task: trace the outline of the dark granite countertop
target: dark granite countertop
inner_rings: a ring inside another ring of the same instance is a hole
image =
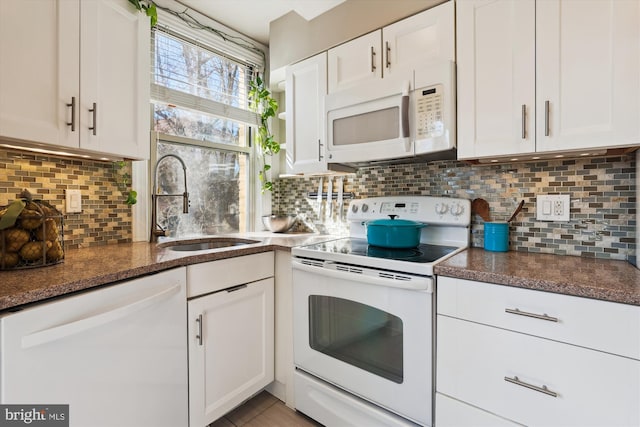
[[[133,278],[181,266],[276,250],[290,251],[291,247],[329,240],[338,237],[307,233],[278,234],[265,232],[258,232],[225,236],[255,240],[259,242],[241,246],[193,252],[184,252],[176,251],[146,242],[99,246],[66,251],[64,262],[54,265],[37,268],[8,271],[0,271],[0,311],[5,311],[24,305]]]
[[[640,306],[640,270],[625,261],[594,259],[578,257],[513,251],[505,252],[491,252],[478,248],[471,248],[450,258],[435,266],[434,272],[439,275],[537,290],[621,303]]]

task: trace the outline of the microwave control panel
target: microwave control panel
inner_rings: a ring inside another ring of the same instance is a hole
[[[435,85],[433,86],[418,89],[414,92],[416,97],[415,106],[416,139],[420,140],[441,137],[444,133],[444,122],[443,85]]]

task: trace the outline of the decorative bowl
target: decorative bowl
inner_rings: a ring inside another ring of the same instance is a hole
[[[266,215],[262,216],[262,221],[264,226],[270,231],[276,233],[280,233],[288,231],[294,224],[298,215],[293,214],[289,215],[290,214],[273,214],[271,215]]]

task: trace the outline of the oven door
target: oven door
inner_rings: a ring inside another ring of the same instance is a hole
[[[325,267],[323,262],[293,259],[294,359],[298,368],[404,417],[424,425],[431,425],[432,389],[432,278],[402,274],[403,279],[391,278],[394,273],[379,271],[381,278],[362,273],[362,268],[344,265],[344,269],[359,272],[341,271]],[[422,290],[408,289],[404,285],[415,287],[420,280]],[[411,277],[414,283],[406,283],[406,277]]]

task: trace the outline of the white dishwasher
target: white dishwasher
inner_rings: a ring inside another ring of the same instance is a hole
[[[183,267],[72,296],[5,314],[0,319],[0,403],[5,404],[69,404],[70,427],[179,427],[188,425],[188,385],[186,337],[186,273]]]

